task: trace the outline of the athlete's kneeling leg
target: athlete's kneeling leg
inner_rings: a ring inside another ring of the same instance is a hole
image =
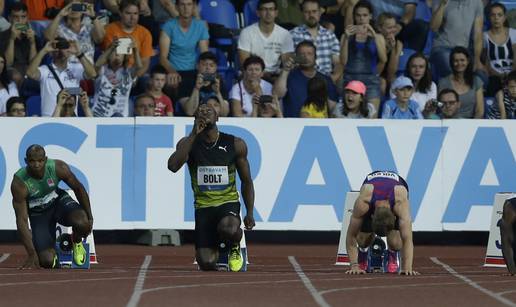
[[[217,226],[217,231],[221,240],[225,242],[239,243],[242,237],[243,232],[240,226],[240,218],[230,215],[229,215],[222,218],[219,222]]]
[[[356,239],[357,241],[358,246],[362,248],[366,248],[370,246],[373,242],[375,237],[374,233],[370,232],[359,232]]]
[[[402,246],[402,242],[401,237],[399,230],[391,230],[387,235],[387,241],[388,249],[392,251],[397,251],[401,250]]]
[[[200,269],[204,271],[210,271],[217,270],[217,261],[219,257],[217,249],[209,248],[197,248],[196,251],[196,260],[198,264]]]
[[[73,231],[73,241],[77,243],[81,241],[85,237],[88,235],[91,230],[91,226],[86,214],[85,210],[81,209],[77,209],[70,212],[68,216],[69,223],[72,227]]]
[[[38,254],[39,262],[41,267],[49,269],[54,268],[55,264],[56,265],[55,261],[58,262],[55,258],[55,251],[53,248],[49,248],[38,252]]]

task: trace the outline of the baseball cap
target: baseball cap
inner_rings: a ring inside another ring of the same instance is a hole
[[[346,90],[350,90],[356,93],[363,95],[365,95],[366,91],[366,86],[360,81],[353,80],[348,83],[344,89]]]
[[[395,90],[403,88],[409,87],[413,88],[414,87],[413,83],[411,79],[405,76],[401,76],[397,78],[396,78],[392,85],[392,89]]]

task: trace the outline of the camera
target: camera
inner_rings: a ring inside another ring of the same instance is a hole
[[[305,64],[307,63],[307,59],[304,56],[300,55],[295,55],[294,60],[296,64]]]
[[[87,5],[83,3],[73,3],[71,6],[71,11],[76,12],[86,12],[87,10]]]
[[[432,107],[437,108],[435,109],[439,109],[443,107],[443,103],[439,101],[436,99],[432,99],[431,102]]]
[[[61,50],[70,48],[70,43],[65,39],[61,38],[57,38],[56,40],[55,47],[56,49],[60,49]]]
[[[60,10],[59,8],[55,7],[48,7],[44,12],[44,16],[49,19],[53,19],[59,14]]]
[[[214,82],[216,78],[216,75],[214,74],[209,73],[207,74],[203,74],[203,81],[206,82]]]
[[[22,32],[26,32],[29,28],[28,24],[18,23],[16,24],[15,25],[15,29],[16,29]]]
[[[273,97],[270,95],[261,95],[259,99],[260,104],[271,103],[273,102]]]
[[[72,96],[79,96],[81,92],[81,88],[79,87],[72,87],[68,88],[65,88],[66,91]]]

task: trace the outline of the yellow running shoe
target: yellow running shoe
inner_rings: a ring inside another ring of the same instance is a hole
[[[228,262],[229,268],[231,271],[236,272],[240,271],[243,265],[243,258],[241,254],[240,244],[235,244],[231,249],[229,254],[229,258]]]
[[[72,248],[73,260],[76,265],[83,266],[86,261],[86,251],[82,243],[82,240],[81,242],[75,243],[74,242]]]

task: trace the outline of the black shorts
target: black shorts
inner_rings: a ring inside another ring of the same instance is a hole
[[[371,233],[373,232],[372,223],[372,217],[370,216],[368,217],[364,217],[360,231],[366,233]],[[399,220],[397,216],[396,218],[394,228],[394,230],[399,230]]]
[[[234,216],[240,220],[240,202],[231,202],[215,207],[200,208],[195,210],[195,244],[196,248],[218,248],[220,241],[217,231],[217,226],[222,219],[227,216]]]
[[[56,191],[58,196],[52,203],[49,208],[42,211],[29,210],[29,217],[32,233],[32,240],[37,253],[43,250],[51,248],[54,248],[56,239],[56,223],[66,226],[72,226],[69,217],[70,213],[76,210],[83,210],[82,206],[72,198],[70,196],[66,191],[58,189]]]

